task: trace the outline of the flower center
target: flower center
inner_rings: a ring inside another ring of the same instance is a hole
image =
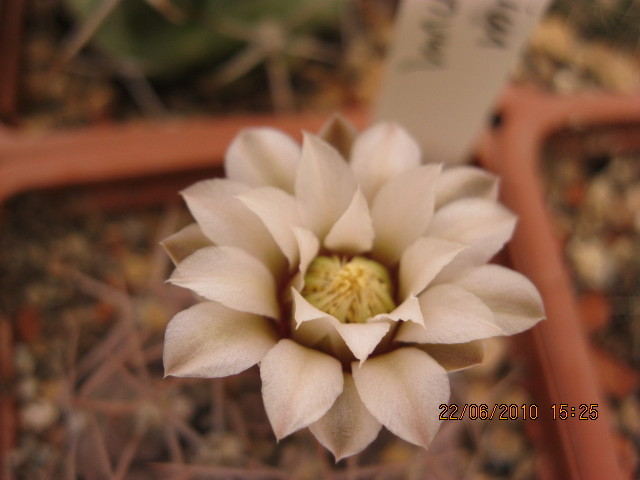
[[[396,307],[393,298],[392,284],[387,269],[379,263],[361,256],[350,258],[334,256],[318,256],[311,263],[305,276],[305,286],[302,292],[303,297],[317,308],[333,316],[343,323],[364,323],[368,318],[381,313],[388,313]]]

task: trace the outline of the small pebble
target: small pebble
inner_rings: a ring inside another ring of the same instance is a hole
[[[496,475],[509,477],[515,469],[517,464],[525,457],[527,447],[521,435],[507,424],[503,423],[499,423],[494,427],[481,440],[486,458],[485,462],[490,472]]]
[[[60,413],[58,405],[53,401],[41,400],[37,400],[28,403],[20,409],[20,420],[22,425],[27,429],[36,432],[41,432],[52,426],[56,422],[59,417]]]
[[[241,438],[236,434],[232,432],[210,432],[205,437],[205,442],[196,454],[196,460],[198,463],[230,466],[242,465],[246,457],[244,445]]]
[[[178,390],[172,393],[172,394],[168,400],[170,402],[171,410],[178,418],[187,420],[193,416],[195,411],[196,407],[195,403],[191,396]]]
[[[567,254],[580,279],[587,287],[598,290],[606,290],[613,280],[614,270],[615,267],[609,253],[606,245],[599,239],[585,239],[577,238],[569,241],[567,245]]]

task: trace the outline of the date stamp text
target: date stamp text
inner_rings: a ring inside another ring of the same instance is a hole
[[[542,409],[536,403],[526,404],[477,404],[473,403],[467,404],[439,404],[440,413],[439,420],[461,420],[465,419],[474,420],[537,420]],[[598,420],[598,404],[584,404],[574,406],[567,404],[551,404],[546,411],[552,420],[567,420],[571,419],[582,420]]]

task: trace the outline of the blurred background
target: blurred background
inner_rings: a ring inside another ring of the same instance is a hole
[[[306,430],[276,443],[262,407],[257,369],[227,380],[162,379],[162,339],[167,320],[193,301],[187,292],[163,284],[172,267],[157,243],[190,221],[175,191],[203,175],[221,174],[214,166],[208,171],[27,191],[12,196],[0,206],[0,340],[3,436],[0,441],[0,478],[33,479],[330,479],[548,479],[554,454],[539,447],[545,429],[531,419],[446,421],[428,453],[384,432],[366,452],[337,464]],[[20,150],[16,138],[93,126],[171,118],[252,114],[287,115],[299,112],[367,111],[378,93],[398,2],[389,0],[235,0],[3,0],[0,12],[0,163],[3,145]],[[557,237],[563,247],[590,344],[591,366],[612,414],[611,423],[618,460],[628,474],[640,476],[640,152],[620,152],[615,144],[589,149],[602,132],[582,129],[557,131],[545,144],[539,170]],[[555,0],[535,30],[519,62],[513,67],[510,82],[566,98],[593,92],[637,98],[640,93],[640,2],[631,0]],[[529,366],[512,353],[508,340],[489,340],[484,365],[452,375],[452,403],[541,405],[527,385]]]
[[[386,48],[390,41],[397,0],[329,0],[322,3],[300,0],[257,1],[138,0],[127,2],[112,0],[7,0],[3,19],[20,12],[20,8],[10,9],[12,1],[24,9],[24,37],[20,45],[5,45],[6,49],[19,47],[22,63],[18,93],[20,103],[12,118],[24,127],[40,128],[143,116],[151,117],[169,114],[216,114],[241,111],[288,111],[304,109],[332,110],[355,104],[368,104],[377,94]],[[633,0],[554,1],[545,19],[534,32],[530,46],[513,73],[513,81],[526,81],[560,93],[598,88],[616,92],[630,92],[638,89],[638,44],[640,37],[640,5]]]

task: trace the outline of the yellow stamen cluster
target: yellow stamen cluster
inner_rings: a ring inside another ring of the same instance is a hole
[[[305,286],[301,294],[315,307],[333,316],[343,323],[364,323],[369,317],[392,311],[395,307],[392,284],[388,271],[384,266],[375,261],[359,256],[351,258],[334,255],[332,256],[318,256],[311,263],[305,276]]]

